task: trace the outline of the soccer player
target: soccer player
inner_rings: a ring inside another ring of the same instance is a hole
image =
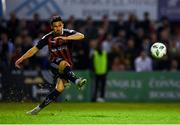
[[[44,36],[42,38],[38,43],[38,44],[34,46],[30,49],[20,58],[15,62],[15,66],[20,69],[21,67],[22,69],[22,62],[33,56],[35,54],[42,48],[47,45],[48,45],[49,50],[49,54],[50,68],[52,73],[54,74],[55,88],[52,92],[50,92],[42,103],[27,113],[31,115],[35,115],[45,107],[53,101],[61,94],[64,89],[64,85],[69,81],[70,81],[77,85],[77,86],[80,90],[87,82],[87,80],[76,76],[73,72],[72,69],[72,55],[71,51],[72,41],[76,40],[80,40],[84,38],[84,34],[74,31],[75,30],[64,29],[64,25],[61,18],[59,16],[55,16],[51,19],[50,24],[52,29],[53,30]]]

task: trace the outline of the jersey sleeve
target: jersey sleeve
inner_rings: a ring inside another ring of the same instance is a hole
[[[64,32],[66,36],[72,35],[77,33],[77,31],[68,29],[64,29]]]
[[[48,37],[47,36],[43,36],[41,39],[41,41],[40,39],[36,46],[38,49],[41,49],[48,44]]]

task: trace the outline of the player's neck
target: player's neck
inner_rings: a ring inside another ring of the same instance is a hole
[[[53,31],[54,36],[59,36],[63,35],[63,29],[58,33],[57,33]]]

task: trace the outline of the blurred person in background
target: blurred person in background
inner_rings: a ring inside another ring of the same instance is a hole
[[[89,62],[89,57],[86,55],[89,55],[88,50],[86,50],[86,48],[83,43],[77,43],[79,44],[75,44],[74,43],[73,48],[75,48],[77,49],[73,51],[72,54],[74,58],[73,57],[74,68],[75,66],[77,70],[84,70],[88,68]],[[77,50],[79,51],[76,51]]]
[[[15,69],[15,67],[14,63],[17,59],[21,57],[22,53],[22,38],[20,36],[16,36],[18,37],[15,37],[14,41],[13,52],[11,60],[11,69]]]
[[[97,47],[98,45],[98,39],[91,39],[89,42],[89,57],[92,58],[94,51]]]
[[[13,45],[8,39],[7,33],[2,33],[0,36],[0,66],[1,68],[8,67],[10,65],[11,59],[13,52]]]
[[[5,32],[8,33],[7,22],[3,17],[0,17],[0,34]]]
[[[94,50],[92,58],[92,64],[95,77],[95,83],[93,89],[93,96],[92,101],[104,102],[105,100],[105,94],[106,82],[108,70],[108,55],[106,51],[102,49],[102,48],[101,44],[98,44],[96,49]]]
[[[143,28],[138,28],[135,36],[135,44],[136,48],[140,49],[141,50],[143,48],[142,43],[143,45],[143,41],[145,37],[145,34]]]
[[[170,71],[176,72],[177,70],[178,72],[178,65],[179,67],[178,62],[178,61],[174,59],[172,61],[171,59],[170,66]]]
[[[159,33],[159,40],[163,42],[164,44],[168,46],[169,45],[172,38],[171,35],[170,29],[169,28],[166,28],[162,29]]]
[[[97,27],[94,26],[95,24],[91,16],[87,17],[87,18],[85,22],[85,36],[87,36],[86,40],[95,39],[97,36]]]
[[[144,37],[143,41],[142,42],[142,49],[148,54],[151,52],[149,51],[151,46],[151,43],[149,38],[148,37]]]
[[[117,44],[118,46],[125,47],[126,41],[127,40],[126,37],[126,31],[124,30],[119,30],[117,35],[113,40],[114,44]]]
[[[141,23],[143,29],[145,33],[145,34],[149,34],[150,28],[150,22],[151,24],[150,15],[148,12],[144,12],[144,16],[143,14],[144,18],[143,21]]]
[[[50,22],[51,27],[52,31],[45,35],[41,39],[36,46],[34,46],[30,49],[20,58],[16,61],[15,66],[18,68],[22,68],[22,63],[26,60],[34,55],[41,49],[45,46],[48,45],[49,49],[49,55],[50,67],[51,71],[54,75],[54,79],[55,89],[49,93],[46,97],[44,101],[39,105],[27,113],[27,114],[34,115],[38,114],[40,111],[53,101],[63,92],[65,84],[66,84],[70,81],[77,85],[80,90],[85,84],[86,84],[87,80],[79,77],[74,74],[72,70],[72,64],[73,66],[72,59],[71,50],[72,42],[75,40],[80,40],[84,38],[84,35],[80,33],[73,30],[68,29],[64,29],[64,25],[60,16],[53,16]]]
[[[167,29],[171,30],[171,26],[169,20],[166,16],[163,16],[160,21],[158,25],[159,25],[158,30],[158,32],[160,32],[164,29],[169,28]]]
[[[152,32],[149,36],[150,36],[150,39],[151,45],[158,41],[158,37],[156,32]]]
[[[139,22],[135,14],[130,14],[127,21],[126,20],[125,24],[127,35],[128,37],[132,37],[133,35],[133,38],[136,34],[136,31],[139,26]]]
[[[118,56],[114,58],[112,62],[111,69],[113,71],[125,71],[126,69],[125,60],[120,58]]]
[[[33,16],[33,18],[31,22],[29,23],[28,27],[30,34],[33,38],[37,38],[39,33],[40,31],[41,33],[41,28],[40,28],[42,24],[42,21],[39,19],[41,19],[39,14],[37,13],[36,12]]]
[[[117,19],[114,24],[113,36],[114,34],[115,38],[118,34],[120,30],[125,30],[126,28],[125,29],[124,19],[124,15],[122,14],[118,14]]]
[[[27,25],[27,21],[25,19],[21,19],[20,21],[19,19],[19,24],[17,28],[16,27],[16,31],[17,35],[24,34],[21,32],[27,32],[28,35],[29,33],[29,31]]]
[[[128,63],[127,68],[128,66],[128,70],[134,70],[134,63],[135,57],[136,57],[138,52],[135,47],[135,42],[133,38],[129,38],[127,41],[127,43],[125,51],[125,58],[127,59]]]
[[[111,23],[109,19],[109,16],[107,15],[103,15],[101,21],[100,27],[104,30],[105,33],[112,33],[113,31],[113,25],[112,27]]]
[[[111,35],[110,33],[106,35],[106,39],[102,42],[102,49],[106,51],[108,53],[110,53],[112,50],[112,43],[113,45],[112,41],[113,43],[113,38],[112,33]]]
[[[75,17],[72,15],[71,15],[66,22],[66,25],[67,29],[74,29],[75,27],[74,28],[75,24]]]
[[[137,72],[148,71],[152,71],[153,70],[152,65],[152,60],[143,49],[140,53],[140,55],[136,58],[134,63],[135,67],[135,71]]]
[[[17,34],[17,28],[19,25],[19,20],[16,16],[15,12],[11,12],[9,21],[7,23],[8,33],[10,37],[10,38],[14,39],[14,38]]]

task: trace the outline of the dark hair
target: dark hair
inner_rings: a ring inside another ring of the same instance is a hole
[[[62,23],[62,20],[60,16],[53,16],[50,21],[51,26],[54,22],[56,22],[61,21]]]

